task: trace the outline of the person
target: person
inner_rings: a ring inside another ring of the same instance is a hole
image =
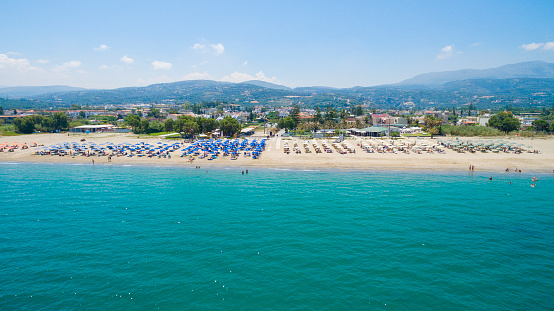
[[[509,172],[509,168],[505,168],[507,169],[504,171]]]
[[[241,171],[242,175],[244,175],[244,171],[245,170]]]
[[[92,159],[92,164],[94,167],[94,159]]]
[[[248,169],[246,169],[246,174],[248,174]]]
[[[492,177],[490,177],[489,180],[492,180]]]
[[[471,170],[474,171],[474,166],[472,166]]]

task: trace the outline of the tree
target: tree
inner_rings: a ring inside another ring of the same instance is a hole
[[[178,114],[178,111],[174,108],[170,108],[168,112],[168,114]]]
[[[441,124],[443,123],[442,119],[434,117],[435,116],[430,115],[426,115],[424,118],[425,126],[426,131],[430,134],[432,139],[434,134],[435,135],[439,133]]]
[[[520,123],[518,119],[513,116],[511,112],[499,112],[491,117],[488,122],[489,126],[496,128],[506,133],[516,130],[520,128]]]
[[[292,117],[290,116],[289,116],[279,120],[278,125],[279,128],[282,129],[284,128],[290,130],[294,129],[296,126],[296,125]]]
[[[325,113],[325,117],[324,115],[325,122],[332,121],[335,119],[337,114],[335,108],[330,105],[329,104],[326,108]]]
[[[198,124],[194,121],[190,120],[186,120],[183,125],[182,132],[186,134],[190,134],[191,139],[195,135],[193,134],[198,133]]]
[[[143,133],[147,133],[148,130],[150,126],[150,121],[149,123],[148,119],[144,119],[140,121],[140,132]],[[136,133],[137,133],[136,129],[135,132]]]
[[[220,128],[224,135],[227,136],[232,136],[240,131],[241,127],[239,122],[236,119],[229,116],[227,116],[222,120],[220,122]]]
[[[79,117],[83,119],[87,118],[86,117],[86,114],[82,109],[79,113]]]
[[[298,106],[299,105],[294,105],[294,107],[290,114],[290,116],[294,122],[295,126],[298,125],[298,124],[300,120],[300,110]]]
[[[316,113],[314,117],[314,121],[317,123],[322,124],[324,121],[322,116],[321,113],[319,106],[316,106],[315,111],[316,109]]]
[[[35,124],[31,118],[27,117],[23,118],[15,118],[14,120],[14,124],[16,128],[16,131],[25,134],[29,134],[33,133],[35,128]]]
[[[66,114],[62,112],[56,112],[51,116],[53,129],[55,131],[66,129],[68,128],[69,124],[68,118]]]
[[[346,110],[345,109],[341,110],[340,115],[340,117],[341,121],[346,119],[348,118],[348,114]]]
[[[0,115],[3,115],[4,113],[4,111],[2,107],[0,105]]]
[[[148,112],[148,116],[150,117],[157,118],[155,119],[160,118],[161,114],[160,110],[155,108],[153,108]]]
[[[220,123],[216,120],[212,118],[197,118],[197,120],[196,121],[199,127],[199,132],[202,133],[208,133],[213,131],[218,128],[219,124]]]
[[[166,132],[170,132],[173,131],[174,122],[173,119],[166,119],[164,123],[164,129]]]
[[[550,127],[549,123],[544,120],[536,120],[531,123],[536,131],[548,132]]]
[[[134,114],[128,114],[124,119],[124,120],[128,125],[132,127],[133,131],[136,132],[136,131],[140,125],[140,117]]]

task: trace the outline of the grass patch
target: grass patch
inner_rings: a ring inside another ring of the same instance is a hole
[[[175,132],[158,132],[156,133],[150,133],[146,135],[150,136],[154,136],[154,137],[173,133]]]
[[[20,134],[13,131],[2,131],[0,136],[19,136],[24,134]]]

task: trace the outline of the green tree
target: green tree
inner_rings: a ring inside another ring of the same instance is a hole
[[[148,112],[148,116],[151,117],[156,118],[156,119],[161,117],[161,113],[159,109],[153,108]]]
[[[491,117],[488,122],[489,126],[496,128],[506,133],[516,130],[520,128],[520,121],[513,116],[511,112],[499,112]]]
[[[227,116],[222,120],[220,122],[220,128],[223,133],[224,136],[232,136],[240,131],[241,127],[239,122],[235,119],[229,116]]]
[[[2,107],[0,105],[0,115],[3,115],[4,113],[4,111]]]
[[[136,132],[140,125],[140,117],[134,114],[128,114],[124,119],[125,123],[132,127],[133,131]]]
[[[536,131],[548,132],[550,128],[550,127],[549,123],[544,120],[536,120],[531,123]]]
[[[300,119],[300,110],[298,106],[299,105],[295,105],[294,104],[293,109],[290,114],[290,116],[294,122],[294,123],[296,127],[299,123]]]
[[[316,113],[314,117],[314,122],[319,123],[317,124],[322,124],[324,121],[319,106],[316,106],[315,111],[316,109]]]
[[[353,112],[356,116],[362,116],[364,114],[363,109],[359,104],[358,106],[354,107]]]
[[[139,132],[142,133],[147,133],[149,129],[150,125],[150,123],[147,119],[143,119],[140,121]],[[134,132],[137,133],[137,131]]]
[[[199,127],[199,132],[202,133],[208,133],[213,131],[218,128],[219,124],[219,123],[216,119],[210,118],[197,118],[197,120],[196,121]]]
[[[334,122],[335,119],[337,114],[336,110],[330,105],[329,105],[326,107],[325,114],[324,118],[325,122],[329,122],[330,121]]]
[[[425,130],[430,134],[432,139],[434,134],[435,135],[439,133],[441,124],[442,124],[443,120],[430,115],[426,115],[424,118],[425,126]]]
[[[23,118],[19,117],[14,119],[14,124],[17,132],[25,134],[30,134],[34,132],[35,128],[35,124],[31,118],[27,117]]]
[[[289,116],[279,120],[278,125],[279,128],[282,129],[286,129],[291,130],[295,128],[296,126],[296,125],[292,117],[290,116]]]
[[[271,122],[273,122],[279,118],[279,113],[276,111],[272,111],[268,113],[266,117],[268,118],[266,119],[274,120]]]
[[[52,115],[51,120],[52,118],[52,126],[54,131],[65,130],[63,129],[68,129],[69,123],[69,122],[68,118],[66,114],[62,112],[57,112]]]
[[[178,114],[178,111],[174,108],[170,108],[168,112],[168,114]]]
[[[82,109],[79,113],[79,117],[83,119],[87,118],[86,117],[86,114]]]
[[[166,132],[170,132],[173,131],[174,124],[174,120],[172,119],[166,119],[164,123],[164,129]]]
[[[345,109],[341,110],[340,115],[340,117],[341,121],[346,119],[348,118],[348,114],[346,110]]]

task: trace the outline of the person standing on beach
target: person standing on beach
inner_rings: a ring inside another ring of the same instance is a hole
[[[94,159],[92,159],[92,164],[94,167]]]

